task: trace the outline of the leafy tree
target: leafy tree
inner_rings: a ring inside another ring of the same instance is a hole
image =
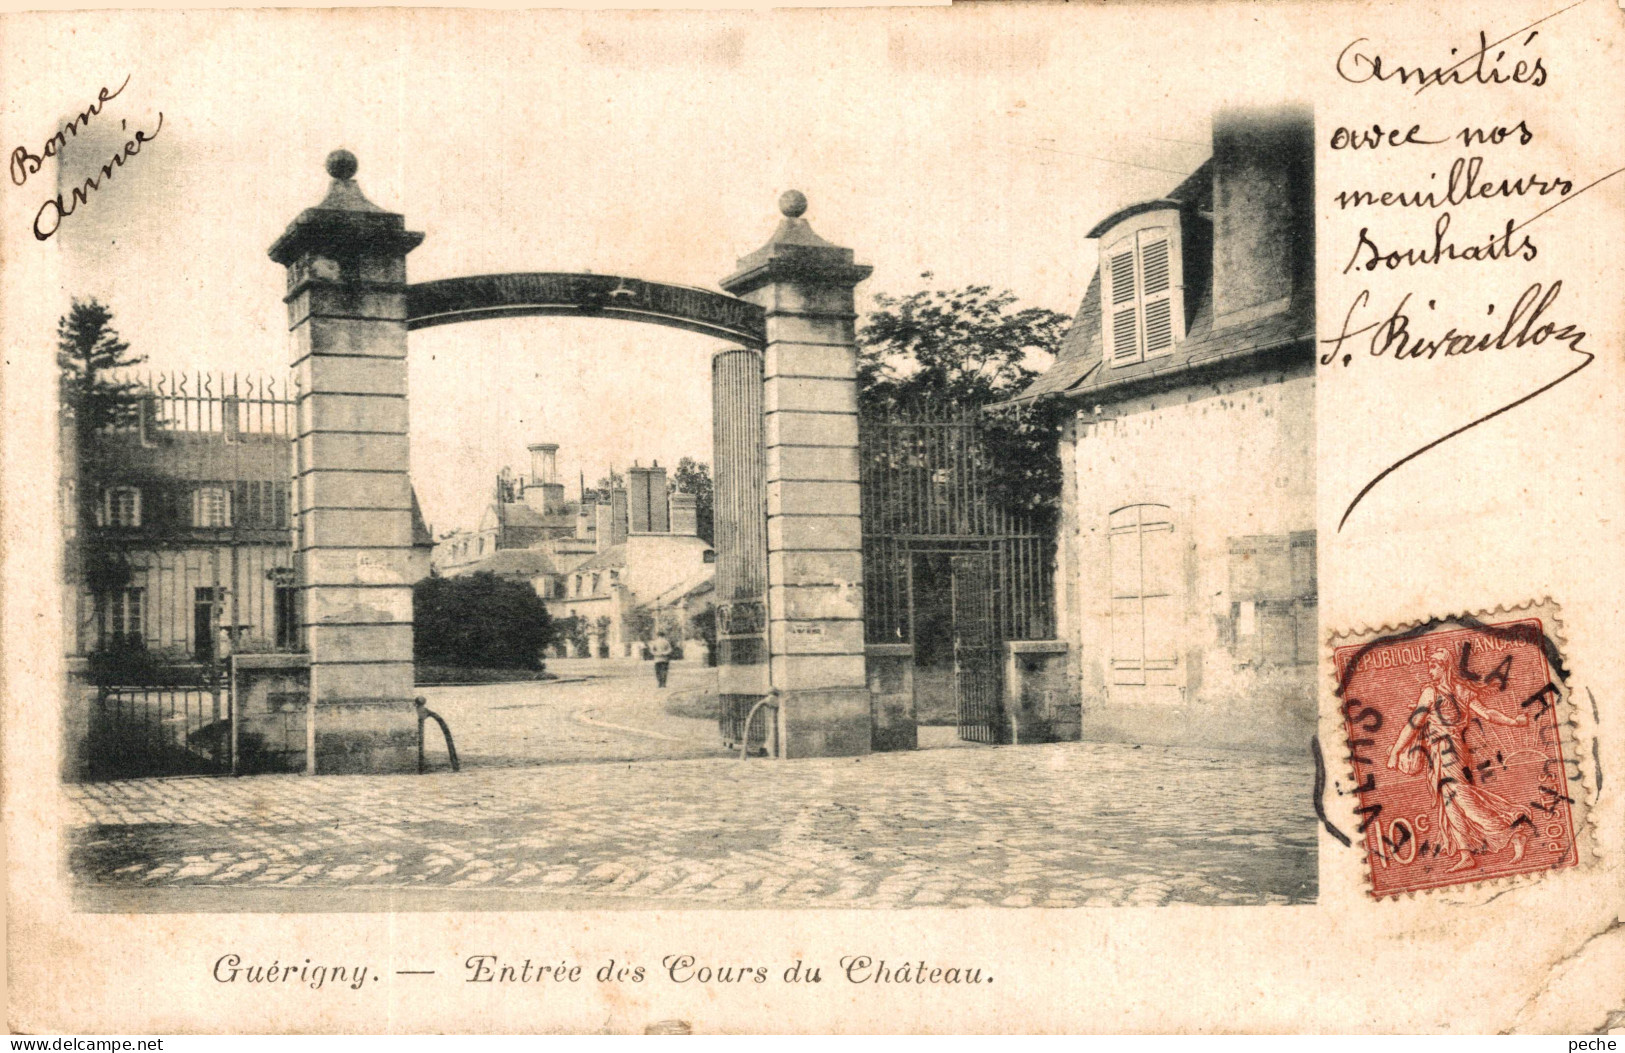
[[[717,645],[716,612],[715,607],[708,605],[692,614],[689,621],[689,637],[703,639],[707,647],[707,665],[713,666],[717,664]]]
[[[874,308],[857,332],[858,357],[857,372],[860,413],[873,419],[927,412],[938,414],[949,405],[974,411],[1013,398],[1039,375],[1041,366],[1057,353],[1071,319],[1044,308],[1020,307],[1012,291],[993,292],[990,286],[977,285],[949,290],[924,290],[904,296],[877,295]],[[1042,404],[1015,410],[994,410],[982,415],[981,438],[990,465],[990,497],[1011,510],[1035,515],[1043,526],[1051,522],[1059,507],[1060,471],[1057,440],[1062,416],[1054,406]]]
[[[586,620],[579,615],[571,615],[554,621],[556,639],[569,643],[573,655],[579,657],[588,657],[588,634]]]
[[[647,604],[640,604],[630,609],[625,616],[624,625],[626,639],[647,643],[653,640],[656,629],[656,619],[654,609]]]
[[[696,510],[697,536],[709,544],[714,544],[714,489],[709,464],[684,456],[679,461],[672,479],[672,490],[694,495],[696,499]]]
[[[430,576],[414,586],[414,658],[422,664],[539,670],[544,649],[553,641],[555,629],[544,602],[529,585],[482,572],[458,577]]]

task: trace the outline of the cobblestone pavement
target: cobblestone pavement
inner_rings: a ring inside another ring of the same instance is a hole
[[[933,751],[783,762],[720,759],[471,770],[459,774],[146,780],[65,786],[72,864],[89,909],[498,909],[677,907],[1253,904],[1309,902],[1316,896],[1316,831],[1307,765],[1241,753],[1072,743]]]
[[[650,662],[590,662],[550,661],[565,680],[470,686],[420,687],[429,707],[449,721],[461,761],[470,768],[526,766],[535,764],[711,757],[724,757],[716,721],[680,718],[664,712],[663,702],[674,693],[699,691],[715,684],[715,670],[674,664],[665,692],[656,687]],[[429,756],[438,762],[445,758],[437,733],[429,737]],[[585,671],[588,679],[574,679]]]

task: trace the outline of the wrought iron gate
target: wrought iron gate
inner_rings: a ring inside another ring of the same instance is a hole
[[[954,678],[960,738],[981,743],[998,743],[1002,727],[1001,711],[1000,645],[994,630],[990,559],[987,554],[958,555],[951,558]]]
[[[67,552],[76,656],[84,663],[75,704],[85,707],[85,773],[96,778],[230,773],[237,753],[229,654],[299,650],[299,612],[291,562],[294,394],[284,382],[231,376],[120,376],[139,393],[139,411],[130,422],[91,436],[90,447],[63,462],[75,470],[64,483],[64,503],[70,517]]]
[[[90,721],[87,758],[90,776],[105,779],[198,774],[226,774],[232,770],[231,716],[232,694],[222,677],[192,685],[99,685]]]
[[[975,409],[936,408],[860,418],[860,443],[866,639],[869,644],[912,644],[917,664],[952,641],[952,679],[960,737],[975,742],[1003,741],[1001,658],[1005,641],[1049,638],[1053,630],[1052,539],[1028,517],[1004,507],[990,495],[992,466],[983,442],[978,413]],[[921,591],[915,570],[920,559],[946,560],[951,592],[947,600],[953,626],[938,638],[932,620],[941,616]]]

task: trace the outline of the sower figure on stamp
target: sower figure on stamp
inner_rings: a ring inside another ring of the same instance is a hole
[[[666,686],[673,646],[665,635],[661,634],[656,636],[651,646],[651,652],[654,662],[654,669],[658,688],[665,688]]]
[[[1465,731],[1474,720],[1511,727],[1528,726],[1528,714],[1510,717],[1482,703],[1476,689],[1453,670],[1450,651],[1440,648],[1429,653],[1429,683],[1422,690],[1415,710],[1390,751],[1386,765],[1408,775],[1421,774],[1425,767],[1437,809],[1437,818],[1443,850],[1457,853],[1458,859],[1451,872],[1474,868],[1476,853],[1499,852],[1511,844],[1513,862],[1519,861],[1525,852],[1531,821],[1525,810],[1477,784]]]

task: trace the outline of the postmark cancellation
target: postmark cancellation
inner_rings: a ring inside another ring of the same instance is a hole
[[[1548,600],[1331,636],[1329,643],[1360,846],[1365,850],[1370,894],[1377,898],[1511,879],[1524,880],[1588,863],[1591,853],[1585,815],[1597,783],[1587,763],[1593,728],[1584,728],[1573,698],[1558,606]]]

